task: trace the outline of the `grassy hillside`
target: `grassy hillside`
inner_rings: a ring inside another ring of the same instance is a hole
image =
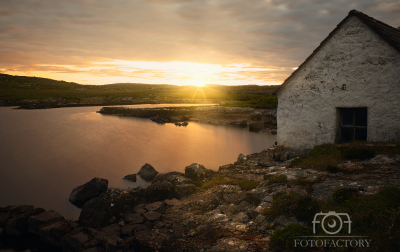
[[[104,85],[82,85],[75,83],[35,77],[13,76],[0,73],[0,104],[9,105],[37,102],[55,103],[63,105],[68,104],[127,104],[150,103],[221,103],[232,104],[235,106],[242,106],[263,107],[263,103],[270,98],[278,86],[259,86],[255,85],[237,86],[209,85],[203,87],[166,85],[138,84],[125,83]],[[273,103],[272,108],[276,106],[276,98],[272,97]],[[272,107],[269,103],[265,107]]]

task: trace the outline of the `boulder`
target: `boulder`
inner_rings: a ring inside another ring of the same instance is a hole
[[[170,199],[174,198],[175,191],[175,187],[172,183],[165,181],[164,181],[153,184],[146,188],[145,194],[146,196],[146,200],[149,202],[162,201],[166,199]]]
[[[9,212],[0,212],[0,228],[4,228],[5,227],[7,222],[11,217],[11,213]]]
[[[69,234],[64,236],[61,240],[61,247],[63,251],[71,251],[75,252],[82,251],[84,247],[84,245],[90,238],[91,237],[87,234],[83,232],[78,232],[80,233],[73,234]]]
[[[137,231],[141,231],[149,229],[145,226],[141,224],[136,224],[130,223],[132,224],[128,224],[121,227],[121,234],[124,236],[131,236]]]
[[[126,175],[123,179],[125,179],[132,182],[136,182],[137,178],[136,179],[136,174],[128,174],[130,175]]]
[[[113,216],[118,216],[122,212],[126,212],[130,210],[141,203],[145,201],[145,194],[144,190],[133,190],[129,192],[113,188],[110,188],[99,196],[88,201],[82,208],[79,219],[79,223],[85,225],[96,228],[100,227],[104,227]]]
[[[51,210],[49,211],[40,213],[36,215],[30,216],[28,220],[27,221],[27,225],[29,232],[39,235],[39,227],[42,225],[58,221],[64,220],[64,217],[62,216],[57,212]]]
[[[68,233],[72,230],[71,229],[68,223],[68,222],[63,220],[63,221],[54,222],[49,224],[40,226],[39,229],[39,235],[40,239],[43,244],[55,247],[60,247],[60,242],[62,238],[63,237]]]
[[[134,214],[132,213],[128,213],[123,216],[124,220],[128,223],[139,224],[143,223],[144,219],[143,218],[140,214],[136,213]]]
[[[81,207],[88,201],[98,196],[103,192],[107,190],[108,186],[108,180],[99,178],[93,178],[92,180],[84,184],[73,189],[70,195],[69,201],[73,204],[79,207]]]
[[[195,181],[200,181],[204,179],[205,178],[210,177],[215,174],[215,171],[208,169],[207,169],[202,165],[198,163],[194,163],[189,166],[186,166],[185,169],[185,176]]]
[[[196,191],[196,186],[193,184],[183,184],[181,185],[176,185],[175,188],[175,197],[178,199],[180,199],[184,197],[195,193]]]
[[[145,212],[144,216],[147,220],[151,221],[155,221],[159,219],[162,215],[159,213],[154,211],[150,211],[146,213]]]
[[[248,160],[247,156],[243,154],[239,154],[238,159],[237,157],[237,162],[238,164],[242,164],[246,162]]]
[[[262,125],[261,124],[257,122],[258,123],[250,123],[249,126],[249,131],[256,132],[260,131],[262,129]]]
[[[28,233],[27,221],[30,216],[36,215],[41,213],[45,211],[45,210],[41,208],[37,208],[14,216],[10,219],[7,221],[6,228],[6,233],[10,235],[15,235],[17,236],[24,235]]]
[[[143,179],[148,180],[152,180],[156,177],[158,173],[150,164],[146,163],[145,165],[141,167],[141,168],[137,174],[141,176]]]
[[[164,173],[158,173],[156,177],[152,180],[152,184],[154,184],[161,181],[166,181],[170,182],[174,185],[185,184],[189,184],[193,183],[193,181],[185,176],[186,175],[180,172],[169,172],[169,173],[162,174]]]
[[[178,206],[182,204],[180,201],[175,198],[174,198],[170,200],[168,199],[164,201],[164,202],[166,206]]]
[[[246,192],[246,196],[245,200],[251,204],[255,205],[259,205],[260,204],[263,197],[263,193],[260,192],[256,190],[251,190],[253,191]]]
[[[145,209],[149,211],[155,211],[161,213],[163,213],[165,209],[165,207],[164,202],[160,201],[159,201],[152,203],[145,206]]]

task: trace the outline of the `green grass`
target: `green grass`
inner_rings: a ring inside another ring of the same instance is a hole
[[[305,236],[312,235],[312,228],[303,226],[299,224],[295,223],[292,223],[282,229],[276,230],[274,233],[270,238],[269,244],[269,248],[271,248],[275,250],[276,251],[306,251],[310,248],[301,248],[300,246],[296,248],[294,246],[293,237],[300,236]]]
[[[360,195],[355,189],[340,189],[333,194],[333,201],[319,201],[309,197],[303,197],[297,194],[279,194],[274,197],[271,207],[263,212],[269,219],[273,219],[282,214],[288,217],[293,216],[300,220],[306,221],[308,228],[312,227],[312,221],[316,213],[327,213],[331,211],[338,213],[347,213],[352,221],[351,226],[351,236],[366,236],[371,240],[371,247],[366,250],[363,248],[351,250],[347,248],[336,249],[332,248],[327,251],[400,251],[400,188],[391,186],[381,188],[377,194],[373,195]],[[287,250],[288,251],[296,251],[293,245],[293,238],[289,238],[300,235],[308,229],[288,225],[285,229],[277,230],[271,238],[270,249],[277,251]],[[336,235],[349,236],[347,225]],[[316,235],[326,235],[324,231],[319,227]],[[284,243],[287,239],[290,243]],[[285,236],[284,240],[281,236]]]
[[[189,86],[164,85],[158,84],[123,83],[103,85],[82,85],[75,83],[35,77],[15,76],[0,74],[0,100],[12,103],[21,102],[25,100],[46,100],[50,98],[57,99],[65,99],[66,103],[121,104],[154,103],[199,103],[206,102],[219,103],[224,101],[233,102],[251,102],[253,106],[262,108],[277,102],[276,97],[271,97],[273,93],[279,86],[263,86],[251,85],[239,86],[207,85],[203,87]]]
[[[332,173],[338,172],[337,165],[348,160],[359,161],[369,159],[379,154],[383,154],[391,156],[400,154],[400,142],[386,143],[353,142],[346,144],[323,144],[315,147],[306,154],[291,161],[290,167],[310,168],[320,170],[326,170]]]
[[[287,181],[287,176],[283,174],[279,175],[273,175],[267,178],[266,185],[270,185],[274,183],[287,183],[288,179]]]

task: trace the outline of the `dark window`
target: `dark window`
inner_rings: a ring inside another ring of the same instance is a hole
[[[367,141],[367,108],[340,108],[340,142],[344,143],[354,141]]]

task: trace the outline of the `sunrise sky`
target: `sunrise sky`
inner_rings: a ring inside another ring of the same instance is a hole
[[[238,85],[255,84],[262,85],[279,84],[290,75],[351,10],[355,9],[395,27],[400,26],[400,0],[394,0],[235,0],[34,0],[0,0],[0,72],[14,75],[37,76],[75,82],[82,84],[105,84],[126,82],[137,83],[189,85],[214,84]]]

